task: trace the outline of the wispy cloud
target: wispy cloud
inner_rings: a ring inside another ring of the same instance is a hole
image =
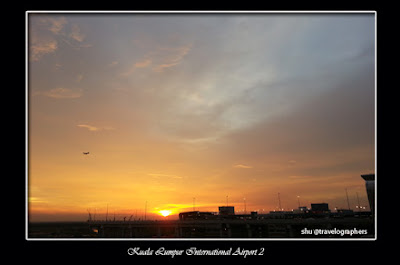
[[[54,39],[43,39],[33,38],[30,48],[30,57],[32,61],[37,61],[43,56],[47,54],[53,53],[57,50],[58,44],[56,40]]]
[[[38,61],[43,56],[47,54],[53,53],[57,50],[58,46],[58,42],[55,38],[56,35],[60,35],[64,27],[67,23],[66,17],[58,17],[60,18],[52,17],[43,17],[37,21],[34,21],[32,28],[30,31],[30,59],[33,61]]]
[[[136,62],[134,65],[135,68],[145,68],[149,66],[150,64],[151,66],[152,60],[148,59],[144,59],[144,60]]]
[[[85,124],[80,124],[82,125],[77,125],[77,127],[89,129],[87,130],[91,131],[99,131],[100,129],[100,128],[93,126]]]
[[[125,71],[120,74],[120,75],[125,77],[130,75],[134,73],[137,69],[142,68],[146,68],[152,65],[152,60],[147,58],[144,59],[140,60],[136,62],[129,68]]]
[[[42,198],[36,197],[29,197],[28,199],[30,203],[47,203],[48,201]]]
[[[78,24],[73,24],[68,28],[69,21],[65,17],[49,16],[43,16],[37,19],[32,17],[31,26],[29,33],[30,41],[29,39],[30,57],[30,61],[39,61],[44,55],[54,53],[59,47],[61,41],[76,49],[92,47],[94,45],[82,43],[85,40],[86,36],[81,30]]]
[[[76,79],[78,83],[81,82],[84,77],[84,75],[82,74],[78,74],[76,78]]]
[[[80,50],[82,48],[89,48],[93,47],[93,44],[87,44],[79,43],[75,43],[78,41],[71,41],[71,40],[66,38],[62,38],[61,40],[68,45],[73,48],[77,50]]]
[[[288,163],[288,167],[292,167],[296,165],[297,163],[297,161],[295,160],[289,160]]]
[[[151,173],[150,173],[146,174],[153,177],[168,177],[177,179],[181,179],[182,177],[180,176],[168,174]]]
[[[63,28],[67,23],[67,19],[64,17],[60,17],[58,18],[48,18],[47,20],[49,24],[49,26],[48,30],[55,34],[60,34],[60,33]]]
[[[117,61],[113,61],[109,64],[108,65],[109,67],[113,67],[119,64],[119,62]]]
[[[178,62],[170,62],[172,63],[168,63],[160,64],[153,68],[154,71],[156,72],[160,72],[164,71],[164,69],[172,67],[180,63]]]
[[[190,45],[186,45],[175,48],[160,48],[161,59],[160,63],[153,67],[153,71],[157,72],[161,72],[165,70],[164,69],[172,67],[177,65],[180,64],[184,57],[188,54],[192,47],[191,43]]]
[[[77,24],[73,24],[71,28],[71,32],[68,36],[75,40],[79,42],[81,42],[85,39],[86,35],[82,33],[80,28]]]
[[[80,124],[78,125],[77,126],[77,127],[84,128],[90,131],[96,131],[109,130],[113,130],[116,128],[108,127],[96,127],[91,125],[85,124]]]
[[[234,168],[249,169],[254,167],[246,165],[239,164],[237,165],[235,165]]]
[[[57,63],[54,65],[54,69],[57,70],[63,69],[62,68],[63,66],[59,63]]]
[[[159,47],[153,51],[146,54],[143,59],[137,61],[129,68],[125,71],[120,74],[122,76],[128,76],[135,72],[139,68],[143,69],[147,68],[151,68],[152,71],[157,72],[163,72],[165,69],[173,67],[181,63],[184,58],[189,52],[191,50],[192,44],[185,45],[171,48],[172,47]]]
[[[80,88],[74,89],[65,88],[59,87],[60,88],[56,88],[46,91],[42,92],[38,92],[34,95],[41,95],[52,98],[59,99],[67,99],[78,98],[82,96],[82,91]]]

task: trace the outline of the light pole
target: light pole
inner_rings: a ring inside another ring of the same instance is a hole
[[[246,198],[243,198],[244,202],[244,214],[246,214]]]

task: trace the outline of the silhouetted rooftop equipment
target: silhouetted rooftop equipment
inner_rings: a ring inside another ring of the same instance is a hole
[[[329,208],[328,203],[312,203],[311,206],[311,211],[317,213],[321,213],[330,212]]]
[[[234,206],[220,206],[219,209],[219,214],[222,215],[233,215],[235,214],[234,210]]]

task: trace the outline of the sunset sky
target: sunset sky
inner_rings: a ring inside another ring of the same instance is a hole
[[[234,205],[237,213],[243,213],[245,201],[247,212],[256,210],[260,213],[278,210],[278,192],[284,209],[288,210],[313,203],[327,202],[332,211],[335,207],[347,208],[346,188],[348,192],[351,208],[356,209],[358,193],[361,205],[368,206],[364,180],[359,175],[375,172],[375,14],[281,14],[277,13],[239,14],[186,13],[182,14],[114,13],[29,13],[28,20],[27,64],[28,68],[28,196],[30,221],[88,220],[88,211],[104,220],[108,206],[109,216],[142,218],[147,203],[147,218],[163,218],[159,211],[168,210],[173,214],[192,210],[194,200],[196,210],[217,212],[220,205]]]

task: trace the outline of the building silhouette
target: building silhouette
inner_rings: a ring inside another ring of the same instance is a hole
[[[234,206],[220,206],[219,209],[219,214],[222,215],[235,215],[234,208]]]
[[[359,212],[357,218],[352,210],[345,209],[335,212],[331,212],[328,203],[312,203],[311,208],[301,207],[296,211],[274,211],[267,214],[258,214],[255,210],[248,214],[236,214],[233,206],[219,206],[219,212],[210,212],[192,211],[179,213],[179,220],[165,220],[161,221],[141,220],[128,221],[124,220],[88,220],[89,229],[95,233],[95,237],[104,238],[214,238],[296,238],[313,237],[312,235],[308,236],[302,232],[306,228],[311,231],[315,229],[332,230],[332,228],[352,230],[353,229],[363,230],[364,233],[345,237],[374,237],[375,232],[374,227],[374,221],[370,216],[371,212]],[[319,238],[324,237],[342,237],[342,235],[325,234],[327,235],[318,235]]]
[[[375,174],[365,174],[360,176],[365,180],[366,185],[366,189],[369,203],[372,215],[376,214],[375,213]]]
[[[330,211],[329,207],[327,203],[312,203],[311,206],[311,211],[314,213],[330,213]]]

